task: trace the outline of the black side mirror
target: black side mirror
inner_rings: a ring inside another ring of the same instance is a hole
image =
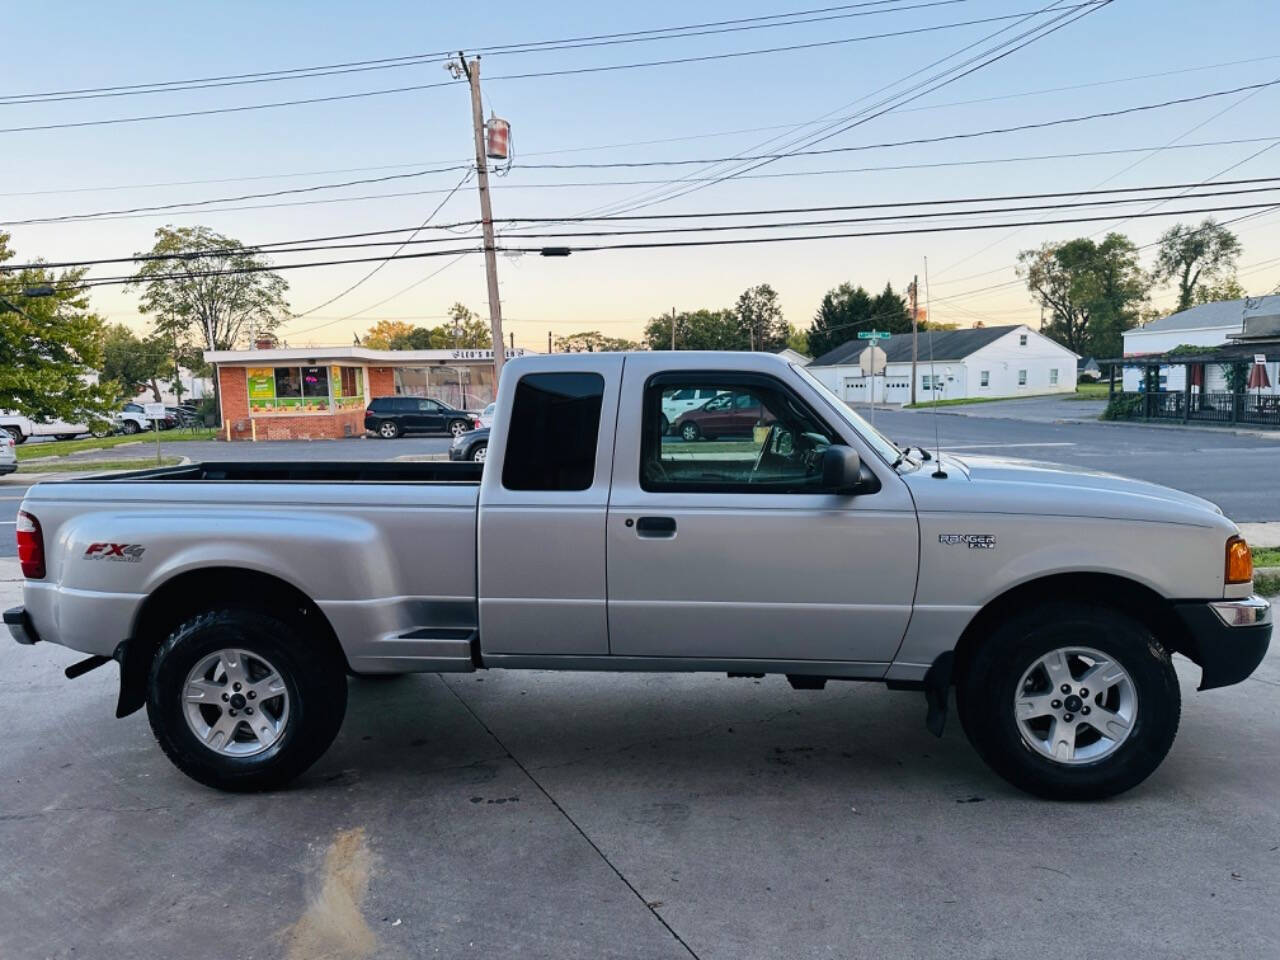
[[[822,455],[822,485],[824,489],[836,493],[851,494],[858,491],[862,477],[862,466],[860,457],[857,451],[845,445],[833,444],[825,449]]]

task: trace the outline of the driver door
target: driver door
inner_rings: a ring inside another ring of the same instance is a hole
[[[914,509],[902,483],[881,464],[887,482],[877,491],[850,497],[821,489],[820,451],[833,442],[857,442],[840,435],[789,387],[770,375],[730,372],[693,373],[663,372],[664,358],[631,356],[625,369],[618,437],[642,437],[639,450],[617,451],[607,525],[607,568],[610,651],[612,655],[716,660],[832,661],[865,663],[868,675],[878,675],[893,656],[907,627],[914,591],[919,545]],[[753,417],[722,438],[693,444],[660,435],[661,393],[674,387],[724,389],[723,397],[751,397]]]

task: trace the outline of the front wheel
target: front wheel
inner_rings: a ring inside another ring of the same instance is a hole
[[[125,435],[134,435],[140,432],[140,427],[134,420],[125,420],[122,425],[122,430]]]
[[[1175,738],[1180,716],[1180,689],[1168,651],[1146,625],[1119,610],[1083,604],[1054,603],[1015,615],[984,641],[957,682],[957,706],[966,734],[987,763],[1000,775],[1019,788],[1048,799],[1091,800],[1120,794],[1146,779],[1165,758]]]
[[[229,791],[253,791],[280,787],[312,765],[329,746],[340,728],[348,699],[343,664],[319,649],[308,634],[284,617],[249,609],[227,608],[200,613],[180,625],[162,644],[152,663],[147,688],[147,712],[153,732],[168,758],[187,775],[206,785]]]
[[[700,431],[697,425],[692,422],[686,422],[680,429],[680,434],[683,440],[689,442],[696,441],[700,435]]]
[[[481,443],[473,450],[472,459],[475,462],[485,462],[487,458],[487,443]]]

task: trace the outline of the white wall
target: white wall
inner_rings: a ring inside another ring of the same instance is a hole
[[[1224,345],[1229,342],[1229,335],[1241,333],[1242,325],[1204,327],[1165,331],[1136,328],[1123,333],[1123,353],[1125,357],[1164,353],[1184,344],[1212,347]],[[1160,371],[1167,378],[1163,388],[1171,390],[1182,390],[1184,382],[1184,367],[1165,367]],[[1137,391],[1143,375],[1139,368],[1125,368],[1123,374],[1123,388],[1127,391]],[[1225,390],[1225,380],[1221,371],[1216,365],[1210,365],[1207,370],[1209,380],[1208,391]]]

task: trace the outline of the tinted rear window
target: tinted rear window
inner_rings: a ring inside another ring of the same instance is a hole
[[[508,438],[503,469],[503,486],[515,490],[584,490],[591,486],[594,474],[596,449],[604,384],[603,377],[593,373],[527,374],[518,382],[508,429]]]

